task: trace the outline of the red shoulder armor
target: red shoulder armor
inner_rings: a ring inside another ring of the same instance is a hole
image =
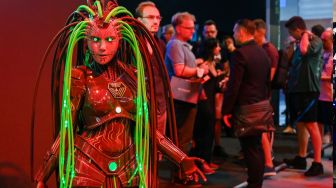
[[[71,88],[70,93],[71,97],[72,109],[73,117],[75,117],[76,110],[80,105],[82,98],[85,92],[85,90],[87,70],[85,66],[81,66],[79,67],[73,68],[71,72]]]
[[[85,74],[85,73],[87,70],[88,69],[84,66],[78,66],[80,67],[72,68],[71,75],[72,79],[75,79],[80,80],[84,78]]]
[[[85,66],[78,66],[80,67],[73,68],[71,74],[71,89],[72,95],[70,96],[77,96],[77,97],[83,94],[84,90],[85,90],[85,86],[86,78],[88,70]]]

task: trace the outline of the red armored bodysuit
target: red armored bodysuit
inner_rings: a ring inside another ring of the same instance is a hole
[[[136,90],[135,75],[132,70],[117,62],[115,67],[106,67],[99,65],[95,65],[101,67],[99,71],[90,69],[83,66],[72,70],[72,84],[71,91],[72,109],[79,109],[73,112],[73,117],[77,117],[75,121],[78,130],[75,136],[75,177],[73,180],[73,187],[123,187],[136,186],[138,183],[138,177],[131,178],[136,167],[136,164],[133,140],[135,104],[135,94]],[[156,137],[159,149],[176,163],[180,164],[186,155],[182,152],[158,131],[156,131]],[[45,182],[53,170],[57,157],[59,139],[57,139],[47,157],[47,161],[37,174],[36,180]],[[115,73],[120,71],[120,75]],[[119,71],[113,70],[118,69]]]

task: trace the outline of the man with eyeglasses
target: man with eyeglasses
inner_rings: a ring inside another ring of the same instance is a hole
[[[172,24],[175,30],[175,36],[168,42],[167,46],[167,50],[165,58],[165,62],[168,72],[170,78],[173,76],[182,78],[187,79],[191,79],[200,78],[208,72],[208,68],[204,64],[202,65],[203,60],[194,58],[196,57],[191,50],[192,46],[187,42],[191,40],[195,31],[194,27],[195,17],[191,14],[187,12],[177,12],[172,18]],[[193,135],[194,124],[197,111],[197,105],[195,104],[174,100],[174,106],[176,118],[176,123],[178,131],[179,148],[186,153],[189,153],[191,146]],[[193,184],[193,182],[179,182],[178,178],[174,178],[174,182],[179,184],[180,183],[187,185]],[[200,184],[192,186],[202,186]],[[196,66],[199,64],[201,66]]]
[[[143,2],[142,2],[137,6],[135,14],[138,20],[142,22],[150,32],[154,35],[158,32],[160,24],[162,18],[160,15],[160,13],[155,4],[151,1],[145,1]]]
[[[154,62],[158,58],[164,57],[165,52],[166,50],[165,43],[160,39],[156,36],[160,25],[160,22],[162,18],[158,9],[155,4],[151,1],[144,1],[139,4],[135,10],[135,14],[138,20],[143,23],[146,27],[151,33],[155,40],[155,41],[159,46],[161,54],[153,54],[153,50],[150,47],[150,45],[147,45],[152,56],[151,62],[153,62],[153,65],[158,65]],[[158,116],[157,119],[158,123],[157,127],[160,132],[165,135],[167,115],[166,109],[165,92],[163,86],[162,76],[161,75],[166,73],[161,73],[159,67],[153,66],[155,82],[155,92],[158,97],[157,112]],[[161,66],[165,67],[164,65]]]

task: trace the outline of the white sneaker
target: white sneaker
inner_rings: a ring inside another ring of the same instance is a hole
[[[296,134],[296,130],[290,126],[288,125],[282,132],[282,133],[291,134]]]

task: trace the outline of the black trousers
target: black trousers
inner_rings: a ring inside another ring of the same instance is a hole
[[[191,144],[193,135],[194,124],[197,111],[197,105],[174,100],[174,105],[176,120],[177,129],[178,133],[179,148],[184,152],[188,154],[191,148]]]
[[[257,136],[253,136],[241,137],[239,138],[242,149],[247,167],[248,171],[248,178],[247,180],[248,184],[247,188],[261,188],[262,186],[264,170],[264,155],[261,143],[261,135]]]
[[[193,138],[195,142],[195,147],[191,150],[191,155],[194,156],[204,159],[207,163],[211,163],[212,153],[213,144],[214,140],[214,134],[215,118],[214,107],[210,105],[208,101],[204,100],[205,101],[200,101],[198,104],[198,109],[196,117],[195,125],[194,129]]]

